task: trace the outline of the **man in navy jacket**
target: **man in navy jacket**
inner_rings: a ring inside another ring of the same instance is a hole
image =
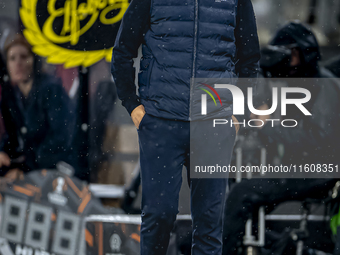
[[[190,170],[190,122],[192,118],[190,111],[193,91],[197,88],[192,82],[192,78],[218,78],[231,79],[239,77],[257,77],[260,54],[255,18],[251,0],[133,0],[123,18],[113,51],[112,72],[117,88],[118,96],[129,113],[138,131],[140,148],[142,188],[141,255],[166,254],[169,238],[178,210],[178,194],[182,183],[181,174],[183,165]],[[191,190],[191,208],[193,224],[193,235],[192,254],[221,254],[222,246],[222,217],[226,186],[226,179],[192,179],[188,180]],[[232,114],[232,100],[230,93],[222,98],[221,105],[211,114],[210,118],[223,118],[238,121]],[[228,150],[224,164],[229,164],[234,141],[238,126],[225,129],[224,136]],[[133,60],[136,56],[140,45],[142,45],[142,56],[138,78],[139,95],[136,94]]]

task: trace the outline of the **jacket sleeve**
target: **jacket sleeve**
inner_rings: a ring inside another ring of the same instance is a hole
[[[135,77],[135,70],[133,66],[133,58],[136,58],[138,54],[138,49],[142,42],[144,37],[144,34],[149,26],[150,18],[150,14],[151,0],[133,0],[130,4],[122,20],[116,39],[113,52],[111,67],[111,72],[117,88],[117,93],[119,98],[122,102],[122,104],[130,114],[135,108],[141,104],[139,98],[136,93],[136,87],[134,83]]]
[[[256,78],[258,77],[259,67],[260,53],[260,49],[255,16],[251,0],[239,0],[238,2],[236,19],[235,38],[236,49],[235,70],[239,78],[254,78],[252,79],[240,79],[237,85],[242,90],[244,95],[247,95],[247,87],[253,87],[253,94],[255,94],[256,83],[257,85]],[[249,118],[250,113],[246,104],[247,100],[245,100],[245,110],[246,108],[245,116],[237,115],[235,116],[239,122]]]
[[[239,0],[237,10],[235,34],[236,48],[236,72],[240,78],[256,78],[258,74],[259,70],[260,50],[255,16],[251,0]]]

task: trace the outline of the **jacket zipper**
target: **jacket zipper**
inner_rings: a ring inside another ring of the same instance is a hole
[[[194,81],[196,70],[197,46],[198,28],[198,0],[194,0],[195,2],[195,7],[194,26],[194,41],[193,56],[192,75],[190,83],[190,89],[189,108],[189,122],[191,119],[191,104],[193,92],[194,85]]]

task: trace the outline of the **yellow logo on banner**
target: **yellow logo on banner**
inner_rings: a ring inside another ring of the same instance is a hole
[[[57,44],[68,44],[72,46],[77,45],[81,36],[85,34],[94,24],[98,19],[102,25],[110,25],[120,21],[129,5],[128,0],[89,0],[79,4],[77,0],[65,0],[63,7],[57,9],[57,0],[47,0],[47,11],[49,16],[41,27],[39,26],[36,12],[38,0],[22,0],[22,6],[20,10],[20,15],[25,28],[24,35],[28,41],[33,47],[33,51],[40,56],[47,57],[47,62],[53,64],[64,64],[65,68],[69,68],[77,66],[82,66],[87,67],[104,58],[109,62],[112,56],[112,47],[108,49],[92,50],[84,51],[80,50],[68,49]],[[60,33],[56,33],[54,27],[54,23],[57,18],[63,18],[63,25]],[[108,14],[113,11],[118,12],[114,17],[107,18]]]

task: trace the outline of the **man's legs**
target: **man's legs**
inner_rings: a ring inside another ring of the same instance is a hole
[[[182,168],[189,144],[189,123],[185,122],[162,119],[149,115],[145,115],[141,122],[139,130],[140,155],[142,188],[142,214],[141,237],[141,255],[165,255],[167,250],[171,230],[172,230],[178,211],[178,205],[179,193],[182,181]]]
[[[193,224],[192,242],[192,255],[216,254],[220,255],[222,251],[222,221],[227,179],[192,179],[191,184],[191,208]]]
[[[222,255],[222,237],[223,215],[228,173],[217,174],[220,178],[212,178],[216,173],[211,175],[206,173],[201,173],[202,178],[191,178],[191,211],[193,224],[192,245],[192,255],[204,255],[209,254]],[[234,126],[225,125],[213,128],[212,124],[212,120],[195,123],[191,123],[191,154],[196,154],[195,158],[191,158],[190,163],[185,165],[190,169],[190,164],[193,172],[196,165],[203,166],[216,166],[217,163],[221,167],[230,165],[236,132]]]

